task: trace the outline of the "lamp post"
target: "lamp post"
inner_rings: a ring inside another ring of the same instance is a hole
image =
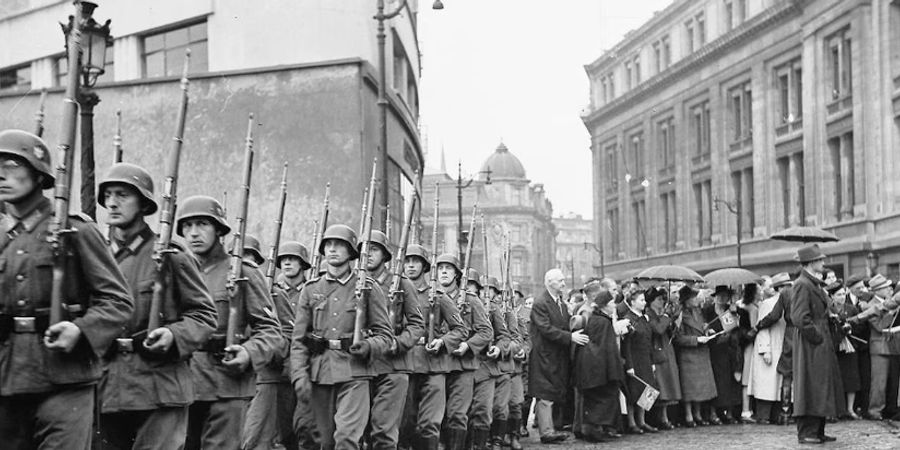
[[[604,253],[602,246],[602,240],[599,248],[596,244],[589,242],[584,242],[583,245],[585,250],[592,249],[598,253],[600,258],[600,274],[599,272],[600,277],[604,277],[605,268]]]
[[[70,63],[68,70],[77,70],[81,76],[81,84],[77,97],[80,108],[80,132],[81,154],[80,164],[81,174],[81,201],[82,211],[96,220],[95,170],[93,136],[93,108],[101,101],[93,89],[98,77],[105,73],[106,48],[113,42],[110,33],[110,19],[101,25],[91,16],[98,5],[92,2],[75,0],[83,6],[81,30],[83,46],[80,59],[74,66]],[[66,41],[68,46],[68,36],[73,27],[74,16],[69,16],[68,24],[61,24]]]
[[[468,239],[463,229],[462,191],[471,185],[475,180],[474,175],[464,182],[461,170],[461,160],[458,164],[457,192],[458,208],[458,250],[459,256],[462,260]],[[478,174],[486,174],[485,184],[491,184],[492,182],[490,176],[492,172],[489,167],[484,171],[479,171]]]
[[[737,259],[737,266],[742,268],[742,241],[741,243],[742,235],[741,201],[739,199],[735,201],[728,201],[720,199],[717,196],[714,200],[716,210],[719,211],[719,204],[725,205],[728,211],[736,216],[737,226],[737,237],[736,241]]]

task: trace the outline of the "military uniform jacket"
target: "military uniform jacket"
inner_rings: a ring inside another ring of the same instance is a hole
[[[0,396],[49,392],[62,386],[93,383],[101,377],[100,358],[123,329],[133,310],[133,301],[127,289],[125,280],[95,224],[77,216],[70,219],[70,227],[77,231],[66,235],[69,254],[63,291],[68,296],[62,301],[68,312],[82,311],[66,318],[79,327],[83,337],[70,353],[51,351],[44,346],[42,335],[35,333],[11,333],[0,347]],[[51,299],[51,285],[54,256],[47,239],[52,210],[50,201],[43,197],[36,207],[19,219],[0,212],[0,313],[17,316],[48,315]]]
[[[357,358],[344,349],[327,349],[320,355],[311,355],[304,338],[315,336],[330,340],[352,338],[357,304],[355,293],[357,277],[353,269],[343,279],[337,279],[328,274],[315,278],[306,284],[301,293],[293,332],[290,359],[292,383],[303,379],[321,385],[333,385],[357,379],[369,378],[375,375],[373,360],[390,348],[393,339],[388,320],[388,316],[384,294],[375,280],[369,278],[370,290],[367,303],[362,309],[366,312],[364,336],[370,345],[370,357],[366,359]]]
[[[396,373],[411,373],[413,365],[411,350],[425,334],[425,323],[415,295],[416,289],[409,280],[404,277],[400,279],[400,288],[402,292],[394,296],[390,294],[391,283],[393,276],[389,271],[383,270],[381,274],[375,279],[386,296],[386,303],[390,317],[395,321],[390,325],[394,339],[393,350],[386,353],[374,359],[373,363],[377,374]]]
[[[250,357],[250,366],[242,373],[237,375],[227,372],[221,361],[221,356],[202,350],[195,353],[191,362],[197,401],[215,401],[219,399],[252,398],[255,393],[255,372],[260,370],[268,364],[283,345],[283,341],[271,298],[264,279],[258,269],[252,265],[244,263],[241,276],[248,280],[239,283],[240,295],[243,295],[243,311],[238,313],[242,323],[236,329],[250,329],[243,334],[249,338],[239,344],[246,349]],[[226,286],[227,279],[230,268],[230,257],[220,246],[216,246],[209,258],[202,267],[203,278],[214,300],[218,317],[215,337],[223,336],[227,332],[230,298]]]
[[[520,335],[522,348],[525,350],[525,359],[522,361],[516,361],[516,373],[523,373],[529,357],[531,350],[530,323],[530,309],[525,307],[523,304],[514,309],[514,313],[517,319],[518,330]]]
[[[442,349],[436,355],[425,351],[428,329],[432,316],[432,306],[430,302],[430,285],[422,276],[418,279],[412,282],[416,299],[424,318],[424,335],[410,351],[412,355],[412,372],[420,374],[439,373],[446,373],[450,371],[452,360],[448,349],[457,348],[468,336],[466,327],[454,302],[439,292],[435,297],[434,314],[440,322],[434,325],[434,337],[443,341]]]
[[[284,340],[282,347],[273,356],[272,361],[257,373],[257,384],[290,383],[290,375],[289,358],[290,342],[293,331],[296,311],[296,305],[305,282],[293,287],[281,273],[277,279],[272,294],[272,298],[281,328],[281,333]]]
[[[508,346],[508,351],[503,356],[500,362],[500,368],[503,373],[521,373],[521,368],[517,362],[513,357],[523,347],[522,338],[519,330],[517,317],[514,311],[508,310],[503,312],[503,315],[509,335],[510,342]],[[519,370],[517,371],[517,366],[519,366]]]
[[[115,347],[109,352],[100,386],[102,411],[106,413],[136,410],[147,410],[171,406],[186,406],[194,400],[194,388],[189,363],[192,354],[202,346],[215,329],[217,316],[215,306],[200,273],[199,266],[194,257],[176,248],[174,253],[167,253],[164,276],[165,291],[161,308],[161,325],[171,330],[174,340],[169,353],[162,360],[149,360],[136,353],[118,353]],[[121,246],[112,243],[115,258],[129,285],[135,302],[134,313],[121,337],[130,337],[135,333],[147,330],[154,281],[156,277],[156,265],[153,256],[157,235],[146,225],[130,241]]]
[[[478,297],[466,291],[460,291],[456,286],[452,286],[444,293],[456,304],[463,322],[466,327],[466,337],[462,340],[469,346],[469,350],[462,356],[452,356],[451,365],[451,371],[473,371],[479,368],[479,362],[475,356],[483,351],[491,344],[493,337],[493,331],[482,302]],[[457,349],[459,345],[448,349],[452,351]]]
[[[503,364],[502,361],[509,356],[510,350],[511,339],[504,315],[499,304],[496,300],[490,300],[491,306],[488,315],[492,330],[492,338],[491,345],[497,346],[500,350],[500,355],[496,360],[486,357],[487,347],[477,354],[479,365],[475,375],[476,382],[483,381],[488,378],[498,377],[505,373],[501,368]]]

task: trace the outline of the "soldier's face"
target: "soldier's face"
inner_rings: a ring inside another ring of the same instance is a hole
[[[372,271],[377,269],[383,266],[386,261],[387,257],[387,253],[378,245],[370,245],[368,251],[367,270]]]
[[[346,263],[350,260],[350,251],[346,243],[335,239],[330,239],[325,241],[323,247],[325,260],[329,263],[328,264],[335,267],[340,266]]]
[[[293,256],[286,256],[281,258],[281,268],[282,272],[286,277],[291,278],[295,278],[300,274],[302,265],[300,258]]]
[[[13,156],[0,156],[0,201],[13,203],[24,198],[29,194],[39,187],[37,180],[37,173],[32,170],[30,166],[24,159]]]
[[[438,279],[439,283],[444,287],[449,286],[455,281],[456,277],[456,272],[454,267],[450,264],[442,263],[438,265],[437,269]]]
[[[105,206],[108,211],[108,217],[107,221],[110,226],[124,228],[134,223],[135,219],[142,216],[143,206],[143,201],[141,196],[132,188],[122,184],[112,184],[103,191]]]
[[[424,262],[417,257],[407,257],[404,264],[405,275],[411,279],[415,280],[419,279],[422,275],[424,271]]]
[[[192,252],[198,255],[204,255],[210,252],[215,244],[217,244],[219,238],[218,231],[214,223],[210,219],[202,218],[193,218],[185,220],[182,224],[182,232]]]

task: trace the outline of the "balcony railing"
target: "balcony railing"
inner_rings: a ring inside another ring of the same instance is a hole
[[[785,122],[775,128],[776,137],[783,137],[787,135],[791,134],[802,129],[802,119],[797,119],[790,122]]]
[[[848,94],[833,101],[827,104],[827,114],[832,115],[846,110],[852,108],[852,95]]]

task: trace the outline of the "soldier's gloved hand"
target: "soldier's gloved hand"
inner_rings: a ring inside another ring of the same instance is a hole
[[[172,331],[165,327],[160,327],[150,332],[144,341],[144,345],[148,351],[162,354],[168,352],[174,341],[174,337]]]
[[[493,346],[490,346],[487,352],[486,356],[491,359],[497,359],[500,355],[500,348],[496,346],[492,345]]]
[[[308,378],[300,378],[294,381],[293,386],[295,392],[299,400],[303,400],[308,401],[311,393],[311,386],[310,382]]]
[[[440,339],[436,338],[426,345],[424,349],[428,352],[433,354],[437,354],[443,346],[444,342]]]
[[[80,339],[82,333],[79,327],[70,321],[63,321],[50,326],[45,332],[43,341],[47,349],[58,351],[62,351],[67,353],[71,352]]]
[[[465,354],[469,349],[469,345],[465,342],[464,342],[460,344],[460,346],[451,353],[456,356],[461,356]]]
[[[514,354],[513,358],[520,361],[524,361],[527,355],[524,349],[520,349],[516,354]]]
[[[240,345],[232,345],[225,348],[226,355],[222,362],[227,371],[236,374],[243,373],[249,365],[250,361],[250,356],[246,349]]]
[[[362,358],[367,358],[369,355],[371,350],[371,346],[368,342],[363,340],[354,344],[350,347],[349,352],[353,355]]]

